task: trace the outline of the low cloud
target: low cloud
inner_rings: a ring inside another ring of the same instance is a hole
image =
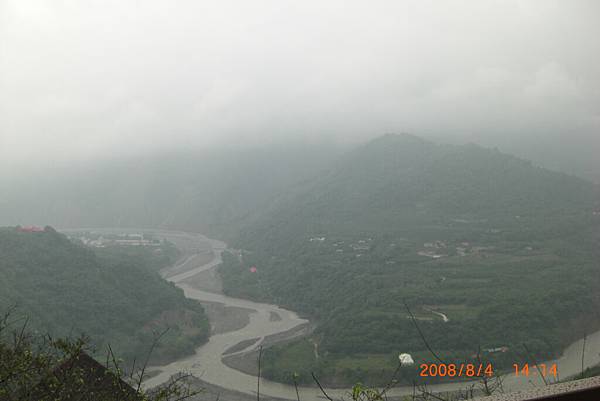
[[[511,137],[567,134],[586,138],[599,130],[600,89],[598,3],[594,1],[504,1],[482,0],[462,2],[406,1],[315,1],[293,2],[271,0],[202,2],[188,1],[82,1],[0,0],[0,155],[3,165],[24,163],[34,159],[71,160],[106,157],[181,147],[202,147],[232,143],[252,144],[283,140],[314,140],[321,138],[352,143],[386,132],[408,132],[449,140],[473,140],[499,144]]]

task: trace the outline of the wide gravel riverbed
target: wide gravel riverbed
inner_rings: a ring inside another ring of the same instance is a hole
[[[175,243],[183,252],[185,256],[182,262],[161,272],[164,278],[182,288],[186,296],[204,303],[221,304],[225,308],[248,313],[242,324],[224,324],[213,320],[219,318],[219,314],[213,314],[211,324],[215,327],[227,326],[229,331],[217,330],[210,338],[208,342],[198,348],[194,354],[164,366],[153,366],[148,369],[158,373],[144,382],[144,387],[151,388],[167,381],[172,375],[182,371],[191,373],[210,385],[232,390],[239,394],[256,395],[257,377],[234,369],[223,363],[222,359],[229,349],[228,357],[232,355],[231,350],[236,354],[254,351],[260,346],[266,337],[285,332],[298,333],[298,326],[308,326],[309,322],[301,318],[294,312],[273,305],[225,296],[220,291],[220,284],[204,286],[198,284],[198,277],[204,277],[215,282],[215,270],[221,262],[221,254],[226,248],[226,244],[199,234],[160,230],[132,230],[133,232],[147,231]],[[546,361],[546,365],[557,364],[559,375],[563,378],[580,373],[583,340],[579,340],[566,348],[561,358],[553,361]],[[535,370],[531,371],[529,377],[517,377],[513,374],[504,376],[504,391],[527,389],[536,386],[543,386],[543,382]],[[294,387],[261,379],[260,392],[269,397],[296,400],[296,394]],[[588,367],[600,363],[600,331],[587,336],[584,366]],[[299,387],[301,401],[323,400],[323,395],[317,387]],[[466,383],[452,382],[428,386],[428,391],[437,392],[455,391],[465,389]],[[388,392],[389,397],[413,393],[413,387],[395,387]],[[326,389],[327,393],[335,399],[347,396],[349,389]],[[113,232],[127,232],[122,229],[104,229]],[[212,253],[212,257],[206,256]]]

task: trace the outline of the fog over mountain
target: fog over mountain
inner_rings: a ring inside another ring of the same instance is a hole
[[[509,399],[515,391],[570,392],[588,387],[600,394],[600,38],[600,0],[0,0],[0,398],[48,400],[233,400],[362,401],[434,399]]]
[[[0,169],[5,177],[26,166],[34,167],[184,148],[222,146],[253,146],[268,143],[341,143],[354,145],[387,132],[407,132],[442,142],[475,142],[526,157],[544,165],[596,179],[600,171],[595,155],[600,147],[600,80],[599,3],[593,0],[561,1],[354,1],[347,0],[288,2],[270,0],[201,2],[189,1],[82,1],[0,0]]]

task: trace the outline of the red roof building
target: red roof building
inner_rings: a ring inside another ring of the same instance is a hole
[[[17,230],[21,232],[44,232],[45,230],[44,228],[36,226],[20,226],[16,228],[18,229]]]

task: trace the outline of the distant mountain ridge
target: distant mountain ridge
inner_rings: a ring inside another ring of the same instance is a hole
[[[293,219],[284,216],[298,216],[299,223],[309,232],[329,232],[337,225],[347,226],[350,221],[358,221],[362,229],[384,230],[393,222],[424,220],[432,221],[451,217],[467,219],[493,219],[519,215],[540,215],[558,213],[589,213],[599,202],[598,187],[582,179],[533,166],[531,162],[475,145],[438,145],[411,135],[388,134],[370,142],[339,159],[328,172],[307,184],[257,223],[245,228],[239,238],[240,245],[251,236],[256,237],[256,233],[274,226],[273,220],[289,220],[284,226],[291,229],[295,227]]]
[[[496,151],[472,145],[463,146],[439,145],[414,136],[388,134],[373,140],[343,155],[338,148],[320,146],[268,147],[196,152],[192,151],[92,164],[71,170],[41,172],[3,185],[0,200],[0,223],[5,224],[47,224],[60,227],[136,227],[181,229],[209,234],[229,240],[235,239],[242,227],[255,227],[260,221],[302,198],[318,207],[327,209],[325,196],[334,197],[340,206],[337,210],[321,210],[344,218],[356,218],[354,206],[368,204],[378,208],[389,209],[387,202],[417,206],[419,214],[425,210],[466,215],[492,209],[482,204],[486,195],[488,205],[507,205],[509,193],[515,188],[538,183],[547,187],[529,193],[556,205],[564,200],[566,192],[579,194],[586,185],[583,181],[533,167],[530,163]],[[489,182],[477,182],[486,168]],[[519,204],[515,199],[511,207]],[[323,223],[331,220],[327,215]]]
[[[212,151],[187,151],[85,165],[81,169],[41,172],[6,185],[0,198],[0,223],[8,225],[25,224],[47,224],[62,228],[75,227],[136,227],[181,229],[221,236],[229,235],[270,202],[273,197],[321,171],[337,153],[336,149],[305,146],[290,148],[280,146],[243,149],[224,149]]]

